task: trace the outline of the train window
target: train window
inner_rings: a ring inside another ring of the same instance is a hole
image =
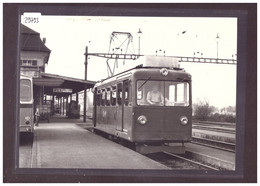
[[[103,88],[101,96],[101,105],[104,106],[105,106],[106,98],[106,92]]]
[[[184,84],[177,84],[177,100],[183,102],[184,100]]]
[[[20,82],[20,101],[31,101],[32,98],[31,81],[27,79],[21,79]]]
[[[137,81],[137,104],[140,105],[148,105],[159,106],[163,106],[164,104],[164,81],[149,81],[149,79],[147,80],[141,80]]]
[[[99,107],[101,104],[101,90],[98,90],[97,93],[96,103]]]
[[[110,106],[110,97],[111,91],[110,93],[110,88],[107,88],[106,95],[106,105],[109,106]]]
[[[169,101],[174,102],[175,100],[175,88],[176,86],[172,84],[170,84],[169,87]]]
[[[169,98],[166,101],[166,106],[188,106],[189,104],[189,84],[186,82],[168,82],[168,80],[165,84],[166,86],[165,93],[167,98]]]
[[[177,84],[177,100],[178,102],[183,104],[184,106],[188,106],[189,100],[189,87],[187,83],[179,83],[181,84]]]
[[[140,100],[142,99],[142,91],[137,91],[137,99]]]
[[[111,105],[116,105],[116,86],[112,86],[111,95]]]
[[[154,81],[144,80],[140,80],[138,81],[137,82],[137,104],[140,105],[164,106],[188,106],[189,104],[189,86],[188,82],[184,82],[164,81]]]
[[[142,86],[144,82],[142,81],[138,81],[137,84],[137,88],[138,86],[137,91],[137,100],[139,100],[143,99],[143,97],[144,87]]]
[[[124,90],[124,103],[127,107],[129,103],[129,101],[130,100],[129,97],[130,97],[129,92],[130,94],[129,87],[129,80],[127,80],[123,82]]]
[[[119,83],[117,85],[117,101],[118,105],[121,105],[122,103],[122,85],[123,84]]]

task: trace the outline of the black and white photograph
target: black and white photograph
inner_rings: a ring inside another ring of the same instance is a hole
[[[130,4],[129,10],[126,5],[115,13],[101,13],[102,5],[84,4],[80,7],[71,5],[72,10],[68,11],[69,5],[47,5],[45,6],[23,6],[19,9],[18,26],[17,94],[15,134],[15,168],[19,173],[58,174],[86,175],[131,176],[150,176],[158,174],[166,176],[196,178],[239,178],[243,177],[244,128],[245,84],[243,72],[244,46],[245,39],[241,37],[245,33],[243,12],[235,11],[211,12],[202,10],[191,13],[187,10],[155,9],[151,8],[141,10]],[[117,6],[110,8],[115,12]],[[87,7],[85,13],[83,7]]]

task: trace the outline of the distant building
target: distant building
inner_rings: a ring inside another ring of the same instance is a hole
[[[39,33],[21,24],[21,43],[20,50],[21,48],[20,57],[20,72],[23,74],[33,77],[40,77],[40,72],[45,72],[45,64],[48,64],[49,57],[51,52],[52,51],[45,46],[46,39],[44,37],[43,41],[41,40],[40,35]]]
[[[76,94],[76,105],[78,105],[78,93],[86,89],[94,87],[96,82],[79,79],[51,74],[45,73],[45,65],[48,64],[49,59],[51,50],[45,46],[46,39],[41,40],[39,33],[21,24],[20,57],[20,73],[28,76],[33,77],[33,84],[34,109],[41,108],[42,105],[47,104],[51,105],[51,113],[54,113],[55,96],[58,101],[58,107],[59,113],[64,115],[67,111],[69,100],[72,101],[72,94]],[[47,96],[51,96],[51,100],[47,100]],[[82,107],[83,109],[85,104],[84,103]],[[88,99],[88,105],[90,102]],[[86,116],[84,112],[84,118]]]
[[[48,62],[50,56],[51,50],[45,46],[46,38],[42,41],[40,37],[40,33],[37,32],[29,28],[22,24],[21,24],[20,53],[20,73],[34,78],[40,78],[41,76],[41,72],[45,72],[45,65],[49,63]],[[41,104],[42,104],[44,95],[44,90],[42,86],[34,86],[34,102],[35,106]]]

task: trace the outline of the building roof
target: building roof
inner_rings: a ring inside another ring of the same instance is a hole
[[[34,85],[39,86],[44,86],[44,93],[48,95],[65,96],[69,94],[63,93],[59,93],[53,92],[53,88],[72,89],[72,94],[79,92],[85,89],[93,88],[96,82],[92,81],[79,79],[70,77],[68,77],[57,75],[46,73],[41,73],[42,78],[33,78],[33,81]]]
[[[50,49],[46,47],[43,41],[41,40],[40,35],[39,33],[33,30],[22,24],[21,25],[21,50],[24,51],[32,51],[45,52],[50,53],[51,51]]]

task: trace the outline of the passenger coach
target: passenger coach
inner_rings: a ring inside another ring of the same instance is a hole
[[[20,122],[19,126],[20,128],[20,132],[29,132],[33,133],[34,131],[34,118],[33,99],[33,83],[32,78],[24,75],[20,75]]]
[[[191,81],[191,75],[187,73],[182,69],[178,68],[177,59],[169,57],[147,56],[145,57],[140,57],[141,65],[106,79],[96,84],[94,91],[94,105],[93,122],[95,130],[99,130],[114,136],[122,138],[128,141],[133,142],[136,146],[136,150],[142,153],[149,153],[167,150],[176,153],[185,153],[185,148],[184,143],[191,141],[191,120],[192,114]]]

